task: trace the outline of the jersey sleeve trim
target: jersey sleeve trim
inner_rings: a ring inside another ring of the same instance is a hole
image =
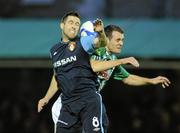
[[[117,80],[123,80],[123,79],[128,77],[130,74],[130,73],[125,70],[122,66],[120,66],[114,70],[114,79]]]

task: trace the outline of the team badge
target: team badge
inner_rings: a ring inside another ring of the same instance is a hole
[[[101,79],[109,80],[108,79],[110,78],[110,74],[109,76],[108,71],[104,70],[106,71],[97,72],[98,77]]]
[[[68,48],[70,51],[74,51],[76,47],[76,42],[71,42],[68,44]]]

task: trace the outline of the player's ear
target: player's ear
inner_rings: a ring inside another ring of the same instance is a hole
[[[106,37],[107,44],[109,44],[110,41],[108,37]]]
[[[64,25],[64,23],[60,23],[60,28],[63,29]]]

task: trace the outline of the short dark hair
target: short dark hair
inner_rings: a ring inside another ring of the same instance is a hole
[[[62,17],[61,22],[65,22],[68,16],[74,16],[80,19],[81,18],[79,14],[75,11],[71,11],[67,13]]]
[[[112,32],[115,31],[122,33],[120,34],[124,34],[124,33],[123,29],[118,26],[114,25],[109,25],[105,27],[105,32],[106,36],[110,39],[112,38]]]

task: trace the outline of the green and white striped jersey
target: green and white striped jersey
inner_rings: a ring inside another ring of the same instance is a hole
[[[98,91],[101,91],[105,85],[107,81],[108,81],[111,76],[113,76],[113,78],[117,80],[121,80],[128,77],[129,75],[129,73],[120,65],[121,66],[114,67],[110,69],[100,72],[97,73],[98,77],[99,86]],[[117,59],[117,56],[106,51],[106,48],[102,47],[100,49],[99,47],[91,57],[91,59],[98,60],[113,60]]]

